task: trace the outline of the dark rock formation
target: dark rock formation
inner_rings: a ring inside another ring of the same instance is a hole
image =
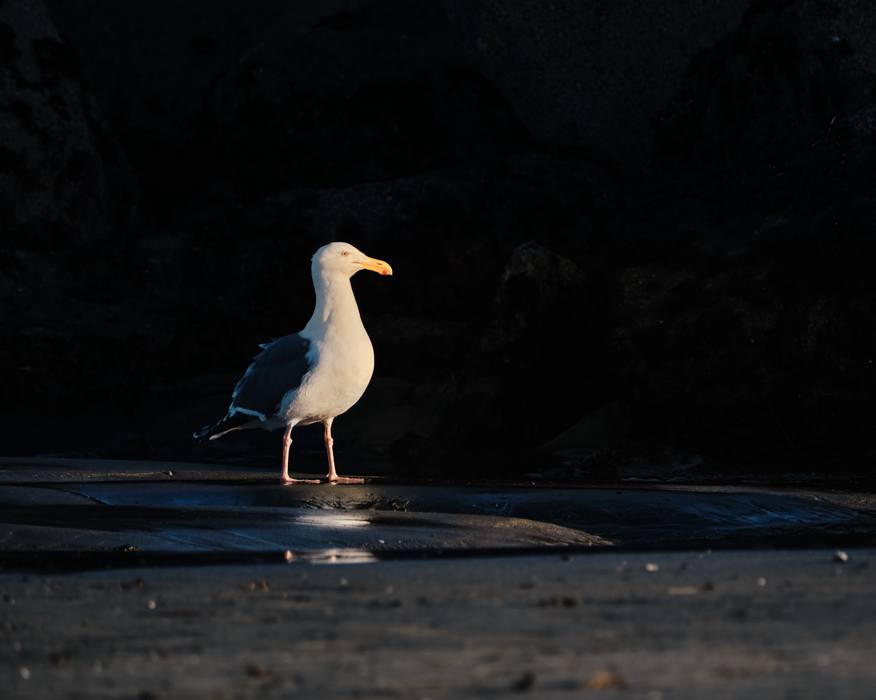
[[[137,189],[126,160],[90,91],[85,86],[74,50],[56,30],[42,2],[36,0],[0,3],[0,237],[0,299],[3,321],[0,331],[0,363],[6,369],[3,392],[4,410],[28,418],[49,413],[47,404],[61,395],[56,388],[60,381],[82,389],[83,376],[70,369],[88,363],[80,348],[71,349],[74,328],[94,302],[111,294],[128,295],[127,281],[121,279],[118,261],[125,257],[126,238],[136,217]]]
[[[347,240],[394,263],[393,280],[356,279],[357,290],[378,354],[377,376],[365,399],[337,426],[339,443],[398,457],[406,469],[494,473],[547,463],[616,476],[634,464],[715,474],[803,469],[823,475],[866,471],[872,461],[876,348],[872,169],[876,152],[876,9],[858,0],[530,3],[383,0],[317,3],[194,1],[175,8],[143,1],[47,0],[51,18],[37,2],[0,3],[0,220],[4,228],[0,296],[11,312],[3,319],[0,358],[16,372],[7,385],[8,448],[26,452],[77,447],[120,456],[274,459],[274,436],[247,436],[207,450],[192,447],[187,435],[223,409],[228,391],[260,341],[298,328],[310,313],[309,254],[325,240]],[[45,415],[61,417],[53,438],[30,430]],[[136,191],[128,162],[142,191],[141,225],[132,226]]]
[[[753,2],[738,26],[695,58],[690,64],[682,87],[660,120],[658,130],[658,157],[688,159],[688,164],[739,159],[752,168],[772,158],[804,158],[807,150],[829,140],[842,119],[872,104],[876,77],[876,54],[873,47],[873,33],[876,28],[876,10],[867,3],[806,0],[802,2]]]
[[[653,135],[653,120],[682,85],[683,76],[698,53],[720,41],[740,20],[752,0],[688,0],[642,3],[631,0],[600,0],[545,3],[534,0],[510,4],[497,0],[447,0],[448,13],[458,29],[473,62],[496,82],[536,137],[550,143],[587,148],[601,156],[630,165],[642,165],[649,156]]]
[[[76,273],[52,264],[50,253],[91,247],[125,229],[132,221],[135,204],[135,187],[125,159],[92,96],[82,85],[82,76],[72,47],[57,33],[40,0],[25,0],[0,6],[0,158],[0,227],[3,231],[4,268],[33,282],[42,277],[56,282],[59,275],[71,280]],[[31,262],[31,254],[51,267],[48,271]]]

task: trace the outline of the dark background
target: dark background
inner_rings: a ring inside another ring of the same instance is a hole
[[[3,453],[276,463],[280,437],[253,433],[203,446],[190,440],[191,431],[222,415],[232,386],[261,341],[301,329],[313,308],[308,257],[324,241],[345,240],[394,265],[394,278],[360,274],[353,282],[377,353],[376,377],[364,399],[335,426],[340,463],[429,477],[518,476],[805,481],[860,484],[873,475],[876,182],[876,4],[863,0],[666,0],[427,0],[319,1],[0,0],[0,417]],[[323,467],[316,434],[305,428],[296,467],[309,472]]]

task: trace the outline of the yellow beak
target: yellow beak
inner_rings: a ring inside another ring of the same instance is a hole
[[[393,273],[391,266],[386,262],[378,259],[370,258],[366,258],[358,263],[365,269],[376,272],[381,275],[392,275]]]

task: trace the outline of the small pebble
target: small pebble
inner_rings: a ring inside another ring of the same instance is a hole
[[[584,687],[588,689],[602,690],[611,689],[622,689],[627,687],[626,682],[620,674],[614,671],[608,670],[601,670],[594,674],[589,680],[585,682]]]
[[[511,683],[511,690],[517,692],[525,692],[530,690],[534,686],[536,678],[535,674],[531,671],[527,671]]]
[[[52,666],[59,667],[69,662],[71,658],[71,654],[69,650],[63,650],[61,651],[56,651],[52,652],[48,655],[48,659]]]
[[[650,573],[657,572],[660,570],[659,564],[651,562],[647,562],[644,567],[646,571]]]
[[[154,600],[149,600],[147,604],[148,609],[151,610],[155,610],[157,606],[157,602]]]
[[[836,550],[833,556],[833,561],[840,563],[846,563],[849,561],[849,557],[848,553],[842,550]]]
[[[24,680],[29,680],[31,676],[30,670],[26,667],[19,667],[19,673],[20,677]]]
[[[287,563],[294,561],[295,557],[294,553],[290,550],[286,550],[284,554],[284,558]]]
[[[697,586],[673,586],[668,589],[668,594],[671,596],[677,596],[694,595],[699,593],[703,590]]]
[[[247,665],[246,670],[247,675],[254,678],[259,678],[268,676],[270,672],[263,664],[256,662]]]
[[[757,580],[757,584],[760,588],[761,587],[765,586],[767,582],[765,578],[760,576]]]

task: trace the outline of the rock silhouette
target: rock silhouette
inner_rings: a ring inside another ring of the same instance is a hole
[[[307,256],[322,241],[344,239],[393,261],[393,287],[358,286],[380,361],[373,390],[347,420],[345,441],[423,473],[528,473],[539,467],[598,469],[614,475],[647,463],[664,475],[683,467],[705,476],[796,471],[829,477],[871,473],[876,351],[872,172],[876,105],[876,8],[854,0],[654,3],[515,3],[387,0],[314,3],[189,2],[180,7],[144,2],[25,0],[0,4],[0,279],[4,444],[12,452],[80,452],[119,457],[261,459],[258,442],[203,453],[185,437],[216,410],[257,342],[298,329],[311,306]]]

